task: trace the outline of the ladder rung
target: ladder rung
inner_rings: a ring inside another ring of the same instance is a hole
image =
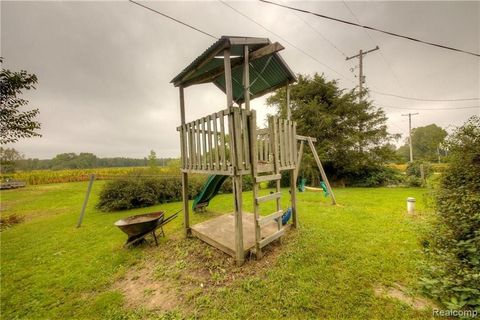
[[[255,177],[256,184],[257,183],[258,183],[266,181],[280,180],[281,178],[281,174],[272,174],[274,175],[269,175],[259,176]]]
[[[281,198],[281,194],[280,192],[276,192],[268,195],[256,198],[256,203],[258,204],[272,200]]]
[[[270,172],[274,171],[274,167],[272,163],[267,163],[265,164],[258,164],[257,168],[257,172],[259,173]]]
[[[281,210],[267,216],[263,216],[263,217],[257,219],[257,222],[259,226],[262,226],[282,216],[283,215],[283,211]]]
[[[271,242],[275,240],[284,235],[285,230],[284,229],[280,229],[280,230],[269,236],[259,242],[259,247],[262,248]]]

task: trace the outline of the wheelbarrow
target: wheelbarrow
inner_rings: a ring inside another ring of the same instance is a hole
[[[156,231],[159,227],[161,230],[161,234],[164,236],[163,226],[177,217],[181,210],[164,219],[164,213],[163,211],[132,216],[117,221],[113,224],[129,236],[124,246],[127,247],[131,245],[137,245],[146,241],[145,237],[150,234],[153,236],[156,246],[158,246]]]

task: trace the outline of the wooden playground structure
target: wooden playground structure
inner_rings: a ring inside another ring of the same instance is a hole
[[[243,264],[246,255],[250,252],[254,253],[259,260],[262,256],[262,248],[283,236],[286,228],[282,223],[282,214],[280,180],[282,171],[290,171],[290,189],[292,220],[291,226],[296,227],[298,223],[296,200],[296,184],[299,164],[302,156],[304,142],[307,142],[312,149],[323,179],[331,189],[313,145],[316,139],[297,135],[295,122],[291,120],[289,101],[289,84],[296,82],[296,77],[278,53],[283,47],[278,42],[272,43],[265,38],[237,37],[223,36],[175,77],[171,82],[179,88],[180,96],[181,124],[178,128],[181,145],[181,160],[184,227],[186,236],[193,235],[232,256],[239,265]],[[233,212],[195,225],[190,226],[188,195],[188,173],[197,173],[232,177],[233,193]],[[184,90],[187,86],[213,82],[213,83],[226,94],[226,108],[217,112],[187,123],[185,119],[185,105]],[[256,112],[250,109],[250,100],[273,91],[286,86],[287,118],[269,117],[268,128],[257,129]],[[253,175],[253,196],[254,208],[253,213],[243,212],[242,175]],[[269,201],[276,201],[276,211],[264,217],[259,214],[259,205]],[[263,196],[259,196],[259,184],[267,181],[275,181],[275,192]],[[331,191],[334,204],[335,199]]]

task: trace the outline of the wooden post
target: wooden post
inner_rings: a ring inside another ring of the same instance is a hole
[[[182,197],[183,201],[184,223],[184,233],[186,237],[190,236],[191,232],[189,218],[189,214],[188,191],[188,172],[182,172]],[[184,89],[181,85],[179,88],[180,102],[181,124],[183,128],[185,125],[185,108],[184,93]],[[182,128],[181,135],[181,139],[182,157],[186,157],[186,141],[185,132]],[[184,159],[182,159],[183,164]]]
[[[296,168],[295,169],[295,175],[298,177],[299,170],[303,154],[303,150],[304,142],[302,139],[300,142],[300,147],[298,152]]]
[[[318,167],[320,171],[322,178],[325,183],[330,194],[332,198],[332,204],[336,205],[336,200],[334,195],[333,190],[332,190],[327,177],[324,170],[314,145],[311,139],[310,138],[308,139],[309,145],[316,161]]]
[[[95,176],[93,173],[90,177],[89,183],[87,189],[87,190],[83,204],[77,226],[78,229],[81,225],[82,224],[86,208],[93,184],[95,177]]]
[[[227,106],[229,110],[229,119],[231,146],[231,150],[230,150],[233,168],[233,174],[232,179],[233,183],[234,209],[235,246],[235,256],[237,265],[242,265],[244,261],[243,232],[242,207],[242,178],[239,172],[240,161],[238,153],[241,141],[239,139],[241,127],[240,118],[237,111],[233,107],[232,81],[230,55],[230,49],[225,49],[224,54],[225,86],[227,99]]]
[[[287,82],[286,89],[286,99],[287,115],[287,119],[290,120],[291,120],[291,116],[290,101],[290,87],[288,83]]]
[[[244,94],[245,110],[250,110],[250,90],[249,67],[249,50],[248,46],[244,46],[244,69],[243,76]]]
[[[290,194],[291,198],[292,218],[292,224],[294,228],[298,228],[298,218],[297,211],[296,194],[297,190],[296,186],[297,182],[297,168],[299,165],[299,163],[295,163],[295,168],[290,171]],[[296,151],[297,140],[296,137],[296,127],[293,127],[292,138],[290,138],[294,141],[292,142],[294,147],[290,149]],[[295,157],[295,155],[292,156]]]
[[[227,105],[228,109],[231,109],[233,105],[233,100],[232,79],[231,68],[230,53],[230,49],[226,49],[224,52],[224,59],[225,81],[225,87],[227,99]]]

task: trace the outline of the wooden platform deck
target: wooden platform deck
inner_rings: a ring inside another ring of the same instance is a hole
[[[233,213],[229,213],[192,226],[191,229],[193,235],[207,243],[234,257],[235,257],[235,240],[234,217]],[[255,248],[255,236],[254,215],[251,213],[243,212],[242,216],[243,224],[243,240],[245,255]],[[276,222],[272,221],[261,228],[262,239],[274,234],[278,229]]]

